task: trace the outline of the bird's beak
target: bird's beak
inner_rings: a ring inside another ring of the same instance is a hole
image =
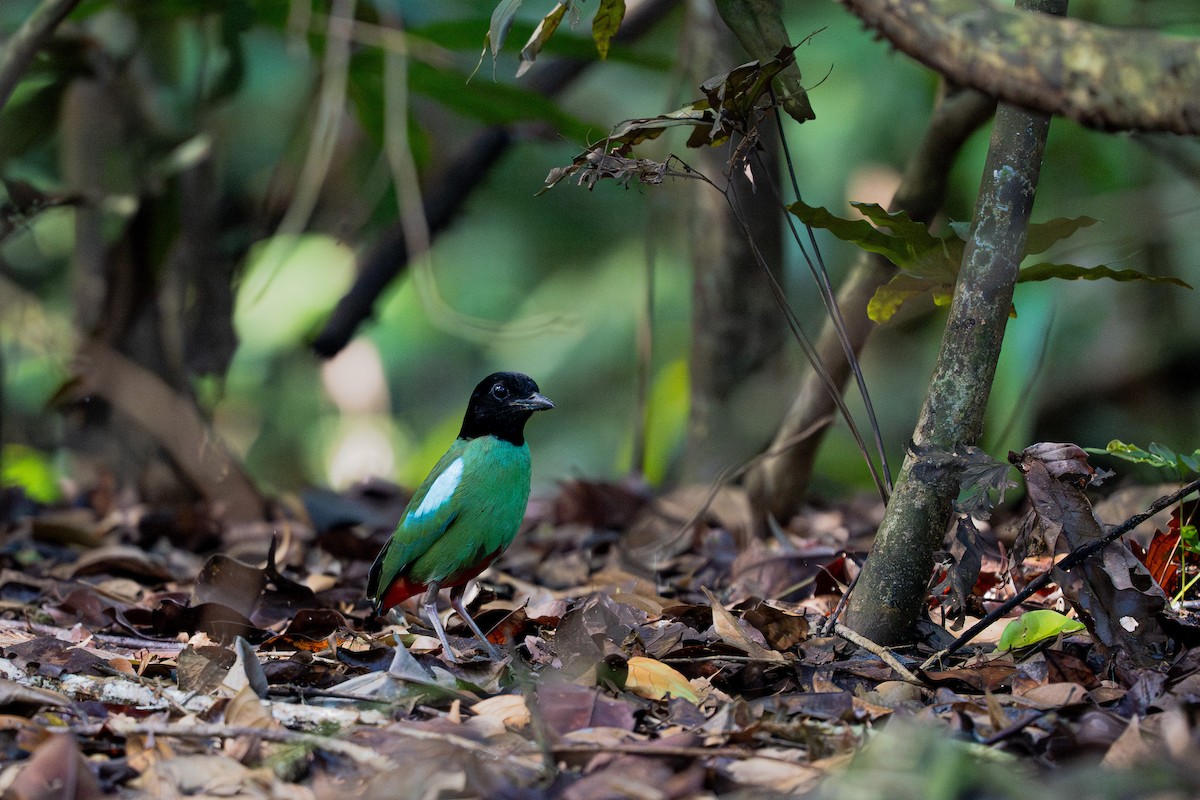
[[[528,397],[512,401],[512,405],[525,410],[533,411],[553,409],[555,407],[552,401],[540,393],[535,392]]]

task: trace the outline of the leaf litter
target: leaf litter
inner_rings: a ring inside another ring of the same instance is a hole
[[[1027,520],[992,505],[1011,484],[1006,468],[975,451],[918,453],[927,469],[953,470],[964,488],[942,569],[932,583],[925,639],[910,647],[883,652],[828,621],[863,557],[881,509],[858,501],[808,509],[766,540],[754,539],[740,490],[697,487],[660,498],[638,485],[568,480],[551,499],[534,503],[518,542],[484,577],[472,602],[478,621],[506,658],[492,664],[455,616],[447,627],[464,662],[450,665],[413,607],[398,620],[374,618],[363,595],[367,568],[403,506],[403,494],[389,487],[310,495],[306,508],[272,526],[227,524],[194,508],[54,509],[5,524],[0,574],[0,732],[4,745],[0,789],[14,798],[174,797],[323,798],[336,796],[606,798],[934,796],[1020,797],[1054,788],[1089,797],[1192,797],[1200,781],[1186,766],[1196,753],[1200,658],[1190,612],[1167,596],[1194,567],[1166,571],[1182,523],[1150,537],[1148,550],[1115,542],[1073,567],[1065,553],[1108,536],[1084,490],[1095,475],[1079,447],[1041,444],[1009,459],[1025,477]],[[1018,588],[1046,584],[951,653],[951,632],[999,608]]]

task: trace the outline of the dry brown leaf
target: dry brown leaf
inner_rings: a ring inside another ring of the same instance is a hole
[[[737,620],[708,589],[704,587],[704,592],[711,604],[714,628],[718,636],[728,644],[745,652],[752,657],[760,660],[781,662],[785,660],[782,654],[776,651],[769,650],[752,640],[742,628]]]
[[[1131,767],[1150,758],[1153,754],[1154,748],[1146,741],[1141,732],[1138,716],[1134,716],[1129,721],[1128,725],[1118,738],[1113,742],[1101,763],[1106,767],[1115,769]]]
[[[775,757],[769,758],[757,756],[723,765],[722,771],[739,784],[760,787],[773,793],[800,794],[814,788],[827,775],[826,771],[808,764],[792,762],[790,760],[796,757],[792,751],[764,748],[761,753]],[[788,761],[778,760],[782,758],[790,759]]]
[[[275,721],[271,714],[254,691],[246,685],[226,704],[224,712],[224,720],[225,724],[232,727],[279,728],[279,723]]]
[[[895,709],[889,706],[872,703],[869,699],[856,696],[852,696],[852,707],[855,713],[855,718],[874,720],[892,714]]]
[[[1076,683],[1059,682],[1033,687],[1020,696],[1032,703],[1040,705],[1046,708],[1055,708],[1087,702],[1089,695],[1087,689]]]
[[[185,755],[169,760],[159,761],[137,778],[130,782],[133,787],[142,789],[151,797],[169,798],[181,795],[205,795],[223,797],[262,797],[262,792],[251,793],[255,784],[251,770],[232,758],[216,755]]]
[[[128,765],[138,773],[144,773],[158,762],[174,758],[178,755],[173,746],[171,738],[158,736],[150,737],[140,734],[130,734],[126,736],[125,754]]]
[[[524,696],[516,694],[506,694],[484,699],[471,706],[471,711],[481,717],[489,717],[497,719],[506,727],[512,729],[521,729],[530,723],[530,712],[527,706]]]
[[[594,745],[601,748],[607,745],[621,744],[644,739],[628,730],[619,728],[604,726],[596,726],[570,731],[563,735],[561,740],[563,744],[588,745]]]
[[[744,612],[743,620],[760,632],[771,647],[779,651],[788,651],[809,637],[810,629],[808,621],[802,614],[794,614],[775,607],[765,602],[759,602]]]
[[[48,737],[34,752],[32,756],[17,774],[5,795],[28,800],[100,800],[104,795],[71,734],[61,733]]]
[[[35,710],[46,706],[55,707],[67,707],[70,703],[66,696],[50,690],[25,686],[8,679],[0,679],[0,708],[15,710],[28,709]]]

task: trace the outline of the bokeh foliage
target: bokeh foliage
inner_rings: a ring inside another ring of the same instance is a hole
[[[513,20],[509,46],[473,75],[494,8],[490,2],[358,2],[352,37],[326,175],[305,173],[306,156],[324,121],[330,6],[320,3],[89,0],[68,20],[0,115],[0,175],[57,196],[77,191],[64,165],[65,130],[123,122],[95,152],[103,189],[87,201],[99,209],[106,244],[119,243],[137,208],[152,200],[167,209],[150,235],[156,254],[165,254],[187,208],[181,180],[203,159],[212,162],[219,248],[235,260],[237,348],[224,369],[188,368],[187,384],[256,478],[273,490],[351,480],[369,469],[410,484],[420,478],[456,430],[466,390],[494,367],[528,371],[560,407],[536,425],[535,481],[541,485],[575,474],[619,476],[630,468],[635,413],[636,335],[652,263],[655,337],[647,474],[655,482],[670,480],[684,430],[691,284],[685,223],[691,195],[709,189],[686,181],[653,188],[562,189],[534,199],[545,175],[623,119],[659,115],[699,96],[697,87],[681,86],[677,71],[687,23],[680,10],[633,45],[616,44],[566,92],[549,100],[515,77],[519,48],[553,4],[526,3]],[[1097,445],[1115,437],[1194,447],[1200,412],[1194,375],[1200,332],[1192,293],[1165,285],[1054,282],[1022,285],[993,395],[985,446],[997,452],[1043,438]],[[881,202],[923,127],[935,89],[934,76],[879,44],[835,4],[795,4],[787,21],[795,41],[820,30],[796,53],[818,118],[802,126],[786,123],[806,202],[849,217],[848,201]],[[1127,268],[1197,284],[1200,279],[1200,194],[1185,168],[1196,153],[1093,132],[1054,122],[1034,221],[1087,216],[1102,220],[1051,250],[1052,261]],[[372,245],[397,219],[397,198],[388,164],[382,46],[403,47],[408,59],[409,104],[405,112],[413,155],[425,181],[448,167],[484,125],[511,125],[516,141],[477,181],[465,208],[432,249],[432,281],[408,272],[389,290],[342,372],[323,364],[306,347],[352,278],[354,254]],[[79,305],[104,301],[81,290],[72,260],[75,209],[67,206],[26,215],[0,246],[5,439],[55,458],[64,440],[63,422],[45,406],[71,372],[72,341],[79,335]],[[940,333],[941,313],[918,301],[880,327],[863,360],[894,457],[910,434]],[[788,352],[761,382],[726,429],[748,457],[766,444],[797,383],[801,358]],[[129,106],[99,119],[73,119],[68,88],[97,70],[108,70]],[[866,471],[841,428],[829,440],[818,468],[822,491],[866,484]],[[957,165],[947,215],[968,219],[986,146],[984,130]],[[554,58],[596,58],[588,20],[549,39],[535,69],[554,69]],[[1106,22],[1168,14],[1167,4],[1093,2],[1072,10]],[[796,252],[781,267],[796,306],[817,331],[819,307]],[[430,284],[458,313],[507,326],[486,341],[466,335],[427,298]],[[157,292],[167,306],[185,314],[189,299],[159,260]],[[836,279],[855,255],[853,246],[817,233]],[[0,7],[0,33],[10,34],[37,4],[13,0]],[[315,179],[320,187],[298,230],[285,229],[289,210]],[[685,153],[681,134],[643,145],[651,158]],[[1171,24],[1188,31],[1186,5]],[[549,314],[555,325],[525,324]]]

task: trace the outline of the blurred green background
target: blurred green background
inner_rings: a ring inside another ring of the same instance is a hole
[[[624,119],[662,114],[699,95],[679,67],[695,18],[682,3],[636,43],[620,46],[550,103],[523,92],[515,53],[551,2],[525,2],[504,53],[476,68],[494,2],[359,2],[345,80],[326,82],[328,7],[317,2],[89,1],[79,7],[0,113],[0,175],[54,195],[76,190],[80,141],[95,143],[87,158],[105,244],[115,248],[142,197],[160,197],[186,221],[188,193],[168,190],[201,160],[209,165],[221,236],[212,244],[231,261],[237,343],[227,370],[188,369],[185,380],[218,432],[264,490],[282,493],[311,485],[346,486],[372,474],[415,485],[457,431],[467,396],[478,379],[496,368],[528,372],[559,407],[530,426],[536,493],[567,477],[618,477],[631,470],[638,416],[638,333],[652,285],[653,336],[645,474],[657,486],[679,481],[687,416],[692,277],[686,220],[704,186],[690,181],[583,189],[567,182],[536,198],[545,176]],[[985,446],[996,455],[1043,438],[1101,447],[1112,437],[1191,450],[1200,445],[1200,321],[1195,293],[1169,285],[1051,282],[1020,285],[991,403]],[[793,3],[786,10],[793,40],[817,32],[796,54],[818,118],[784,125],[806,202],[846,215],[849,200],[885,202],[923,129],[936,91],[936,77],[865,32],[857,20],[835,3]],[[1049,260],[1137,269],[1200,284],[1200,151],[1193,140],[1102,134],[1055,119],[1033,219],[1090,215],[1103,221],[1059,246]],[[61,474],[88,480],[63,444],[71,438],[51,399],[71,377],[82,308],[106,302],[78,275],[74,205],[20,217],[0,246],[0,345],[4,349],[3,434],[11,466],[20,454],[42,453]],[[446,169],[486,124],[510,122],[514,143],[482,174],[450,227],[435,238],[426,276],[402,273],[347,350],[325,362],[307,346],[355,276],[355,259],[397,221],[398,198],[385,149],[381,41],[407,49],[410,151],[424,179]],[[939,343],[944,310],[910,309],[875,332],[862,361],[894,464],[911,433]],[[791,341],[744,395],[721,434],[746,458],[767,446],[805,368]],[[1191,2],[1073,2],[1071,14],[1117,25],[1148,25],[1190,35],[1200,32],[1200,13]],[[821,451],[815,490],[827,496],[869,488],[869,476],[841,423]],[[947,210],[950,219],[969,220],[987,144],[988,130],[975,134],[955,168]],[[95,69],[111,71],[131,106],[105,115],[69,95],[68,84]],[[798,253],[790,247],[779,269],[806,330],[815,337],[823,314]],[[579,28],[559,30],[538,65],[566,55],[594,59],[588,5]],[[329,139],[328,170],[313,185],[311,141],[322,135],[322,92],[333,92],[336,127]],[[191,287],[154,267],[161,307],[187,314]],[[854,247],[817,233],[836,285],[855,256]],[[645,157],[693,159],[681,135],[668,134],[640,149]],[[7,37],[38,4],[9,0],[0,7],[0,35]],[[302,195],[319,185],[306,215]],[[383,23],[406,33],[386,40]],[[432,286],[446,306],[429,301]]]

